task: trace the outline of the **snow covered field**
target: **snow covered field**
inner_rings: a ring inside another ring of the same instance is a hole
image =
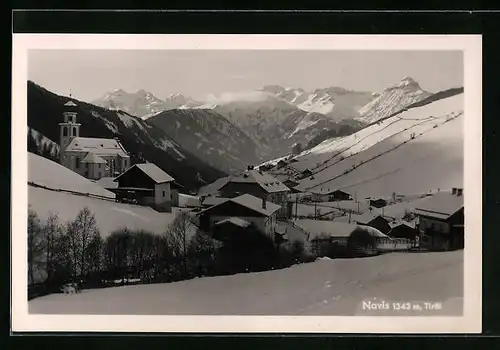
[[[28,153],[28,181],[43,186],[53,189],[60,189],[64,190],[90,194],[115,199],[115,194],[105,189],[99,185],[91,181],[63,166],[55,162],[32,153]]]
[[[150,231],[154,233],[161,234],[166,231],[167,226],[174,220],[176,213],[181,209],[173,208],[173,213],[164,213],[158,212],[149,207],[127,204],[81,196],[57,192],[29,186],[28,191],[28,202],[32,209],[35,210],[44,222],[51,213],[58,214],[62,222],[75,219],[81,209],[87,207],[94,213],[100,233],[104,238],[113,232],[112,231],[126,227],[129,229],[141,229]]]
[[[436,253],[393,253],[369,258],[351,259],[320,260],[313,263],[297,265],[282,270],[226,276],[202,278],[166,284],[126,286],[94,290],[84,290],[79,294],[72,295],[56,294],[34,299],[29,302],[29,312],[43,314],[86,314],[173,315],[177,314],[234,315],[389,315],[401,316],[414,315],[428,316],[433,315],[461,315],[463,311],[463,251]],[[398,301],[413,303],[434,302],[441,303],[440,310],[382,310],[376,311],[363,308],[363,301],[388,302]]]

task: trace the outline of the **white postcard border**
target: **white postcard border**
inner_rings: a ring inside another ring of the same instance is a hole
[[[278,332],[293,333],[481,333],[482,287],[482,112],[481,106],[482,91],[482,44],[480,35],[152,35],[104,34],[13,34],[12,105],[12,156],[11,191],[12,224],[11,241],[12,276],[12,331],[133,332],[167,332],[226,333],[241,332],[274,333]],[[28,314],[27,291],[27,190],[27,85],[28,51],[34,49],[69,49],[216,50],[434,50],[461,50],[464,54],[464,99],[465,117],[464,162],[465,238],[464,261],[464,315],[460,317],[393,317],[375,316],[371,317],[309,316],[188,316],[60,315],[32,315]]]

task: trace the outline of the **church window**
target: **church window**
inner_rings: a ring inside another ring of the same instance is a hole
[[[63,136],[68,136],[68,132],[67,127],[63,127]]]
[[[73,131],[72,136],[76,136],[76,127],[73,127]]]
[[[75,162],[75,166],[78,170],[80,167],[80,157],[76,157]]]

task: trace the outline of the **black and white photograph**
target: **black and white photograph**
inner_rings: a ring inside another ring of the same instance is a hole
[[[14,307],[25,330],[52,329],[88,330],[127,331],[147,331],[146,315],[155,331],[211,330],[286,331],[355,331],[463,332],[479,329],[481,288],[481,69],[480,36],[284,36],[224,35],[172,36],[54,35],[14,37],[15,68],[13,78],[13,185],[13,219],[13,281]],[[169,323],[160,324],[152,318],[166,316]]]

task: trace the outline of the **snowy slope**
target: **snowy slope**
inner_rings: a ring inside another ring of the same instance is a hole
[[[93,314],[166,315],[171,314],[240,315],[370,315],[361,309],[362,301],[376,298],[380,300],[416,302],[429,301],[442,301],[442,310],[421,312],[417,315],[461,315],[463,311],[463,251],[438,253],[393,253],[370,258],[323,260],[312,263],[297,265],[281,270],[216,277],[202,278],[174,283],[130,286],[91,290],[85,290],[78,294],[70,295],[55,294],[29,300],[29,313],[70,314]],[[391,315],[405,316],[409,314],[399,311]]]
[[[42,220],[46,220],[50,214],[58,214],[61,221],[65,221],[74,220],[82,208],[87,207],[94,213],[101,235],[105,238],[114,231],[125,227],[132,229],[143,229],[158,234],[164,233],[168,225],[174,220],[175,216],[179,209],[173,207],[173,213],[164,213],[158,212],[149,207],[129,204],[119,203],[112,201],[99,199],[47,190],[30,186],[28,189],[28,202],[32,209],[36,211]]]
[[[375,122],[378,120],[391,115],[412,104],[420,101],[432,95],[432,94],[421,89],[418,83],[410,77],[404,77],[399,83],[386,89],[373,100],[359,110],[360,117],[356,118],[359,120],[368,123]]]
[[[101,196],[113,199],[115,198],[115,194],[105,189],[91,181],[65,167],[53,161],[32,153],[28,153],[28,181],[40,186],[44,186],[53,189],[59,189],[86,194],[87,193],[98,196]]]
[[[337,189],[343,189],[357,194],[359,198],[370,196],[390,196],[392,192],[412,194],[424,193],[439,188],[444,189],[453,186],[461,187],[463,179],[463,93],[419,107],[410,109],[396,116],[384,120],[347,137],[328,140],[296,157],[297,162],[280,171],[286,171],[292,167],[299,171],[309,169],[315,173],[313,177],[303,179],[298,188],[305,191],[316,191],[325,192]]]
[[[166,227],[174,218],[179,209],[174,208],[172,213],[160,213],[148,207],[114,202],[115,194],[103,188],[99,185],[75,173],[59,164],[37,155],[28,152],[28,181],[49,188],[47,189],[32,186],[28,186],[28,203],[39,215],[44,221],[51,213],[58,214],[62,221],[73,220],[81,209],[87,207],[95,214],[101,234],[104,238],[114,230],[125,227],[132,229],[143,229],[160,234],[164,232]],[[84,195],[88,193],[109,198],[110,200],[94,198]],[[183,203],[193,198],[188,197],[180,199]],[[66,190],[61,192],[56,189]],[[65,191],[72,191],[72,194]]]

